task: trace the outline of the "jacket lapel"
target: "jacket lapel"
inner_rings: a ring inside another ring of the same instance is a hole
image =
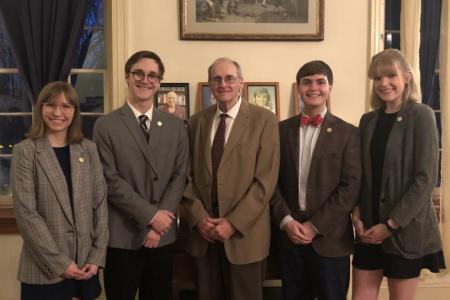
[[[80,143],[70,144],[70,160],[71,172],[72,186],[73,208],[74,222],[76,223],[82,221],[83,212],[90,208],[85,207],[86,205],[90,205],[88,201],[85,201],[85,199],[81,199],[83,194],[81,191],[85,188],[83,185],[83,179],[84,175],[83,170],[83,164],[89,163],[88,159]]]
[[[295,165],[296,175],[296,180],[298,183],[299,173],[299,125],[300,125],[297,117],[292,119],[288,125],[289,129],[288,134],[288,142],[290,153],[292,157],[292,161],[293,161]]]
[[[203,156],[206,161],[208,176],[212,176],[212,169],[211,146],[211,142],[210,137],[212,126],[213,121],[217,106],[212,107],[207,109],[209,110],[205,114],[200,121],[200,134],[201,136],[199,140],[201,144],[196,146],[203,148],[205,152]]]
[[[128,104],[124,104],[120,110],[120,114],[121,118],[124,123],[130,134],[133,138],[147,161],[153,170],[153,172],[157,175],[152,158],[151,154],[149,150],[149,146],[146,142],[142,131],[131,109]],[[152,126],[153,128],[153,123]]]
[[[74,226],[74,222],[67,184],[62,170],[57,159],[53,149],[48,141],[47,137],[44,137],[36,140],[36,147],[38,154],[38,161],[43,171],[47,177],[50,184],[59,202],[64,213],[72,226]]]
[[[366,124],[360,124],[365,127],[364,132],[361,132],[362,144],[362,149],[363,171],[365,176],[362,176],[366,179],[366,184],[369,188],[370,192],[372,191],[372,172],[371,157],[370,146],[373,135],[375,128],[377,122],[379,117],[379,111],[377,111],[372,118],[369,119]]]
[[[219,166],[219,170],[223,164],[224,164],[230,155],[233,150],[241,139],[241,137],[245,132],[248,125],[249,120],[249,116],[248,105],[246,101],[242,101],[240,108],[235,120],[227,141],[224,148],[224,152]]]
[[[149,146],[150,148],[154,148],[159,144],[161,133],[164,128],[164,124],[161,119],[161,112],[155,108],[154,107],[153,112],[152,119],[149,134]]]
[[[317,169],[313,166],[315,166],[316,162],[322,155],[330,146],[330,137],[336,134],[334,126],[335,122],[335,117],[328,112],[327,112],[325,116],[322,124],[320,130],[315,146],[314,151],[312,155],[310,167],[310,171]]]

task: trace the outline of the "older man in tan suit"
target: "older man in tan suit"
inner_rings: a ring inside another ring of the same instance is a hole
[[[208,71],[210,88],[217,101],[217,105],[212,106],[193,116],[190,120],[191,161],[187,187],[182,202],[191,232],[188,239],[188,252],[196,258],[199,299],[262,299],[262,283],[265,273],[265,260],[269,251],[270,230],[269,201],[273,193],[277,179],[279,164],[279,136],[276,116],[268,110],[247,103],[240,95],[243,82],[241,70],[238,63],[227,58],[218,58],[210,67]]]

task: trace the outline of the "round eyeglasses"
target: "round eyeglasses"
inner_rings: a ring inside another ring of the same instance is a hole
[[[146,78],[150,83],[154,83],[160,80],[160,75],[154,72],[147,73],[147,74],[141,71],[131,71],[130,74],[132,74],[134,80],[138,81],[142,81]]]

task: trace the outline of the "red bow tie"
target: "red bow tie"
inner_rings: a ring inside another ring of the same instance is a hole
[[[321,123],[322,123],[323,119],[320,114],[317,115],[313,117],[309,117],[302,114],[300,120],[300,124],[303,128],[305,126],[311,125],[317,128]]]

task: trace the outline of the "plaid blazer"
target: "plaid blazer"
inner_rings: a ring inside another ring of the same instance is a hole
[[[71,168],[73,207],[72,207],[65,177],[53,150],[46,137],[35,140],[28,139],[16,145],[13,150],[11,177],[12,192],[18,227],[23,239],[23,244],[18,274],[18,279],[22,282],[32,284],[49,284],[64,280],[61,276],[73,260],[80,267],[87,263],[103,266],[105,260],[108,237],[106,187],[98,154],[94,143],[85,139],[80,143],[70,144],[70,162]]]

